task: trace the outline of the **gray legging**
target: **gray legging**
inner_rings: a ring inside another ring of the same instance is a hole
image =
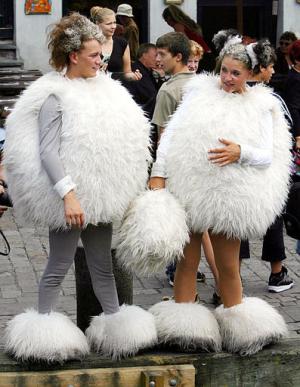
[[[49,238],[50,250],[48,263],[41,279],[39,286],[39,303],[38,307],[39,313],[48,313],[54,308],[59,295],[60,286],[71,265],[72,265],[79,238],[81,238],[86,255],[87,263],[90,273],[93,287],[95,294],[101,305],[104,313],[111,314],[119,311],[119,306],[117,293],[114,276],[112,269],[111,244],[112,232],[112,224],[99,224],[98,226],[92,225],[88,225],[86,229],[82,230],[78,229],[73,229],[66,231],[49,231]]]

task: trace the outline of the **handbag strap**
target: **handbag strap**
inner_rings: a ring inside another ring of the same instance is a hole
[[[0,252],[0,255],[7,256],[9,255],[10,251],[10,245],[6,237],[1,229],[0,230],[0,234],[2,237],[5,243],[5,252]]]

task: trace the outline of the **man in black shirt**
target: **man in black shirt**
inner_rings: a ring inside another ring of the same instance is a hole
[[[141,72],[142,76],[140,80],[132,82],[128,81],[123,81],[124,85],[132,95],[136,103],[140,105],[151,121],[154,110],[156,99],[157,92],[159,87],[153,75],[152,70],[156,65],[156,45],[149,43],[145,43],[140,45],[137,55],[137,59],[132,65],[132,70],[135,71],[138,69]]]

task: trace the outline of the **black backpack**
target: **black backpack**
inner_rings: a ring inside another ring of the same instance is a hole
[[[283,214],[283,217],[286,229],[287,235],[295,239],[300,240],[300,182],[294,182],[291,186],[285,211]]]

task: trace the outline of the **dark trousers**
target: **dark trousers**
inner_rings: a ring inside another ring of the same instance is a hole
[[[283,220],[282,216],[276,218],[274,222],[268,229],[263,239],[262,256],[262,260],[269,262],[276,262],[284,260],[286,258],[283,234]],[[241,242],[240,255],[240,259],[250,258],[249,243],[250,241],[246,240]]]

